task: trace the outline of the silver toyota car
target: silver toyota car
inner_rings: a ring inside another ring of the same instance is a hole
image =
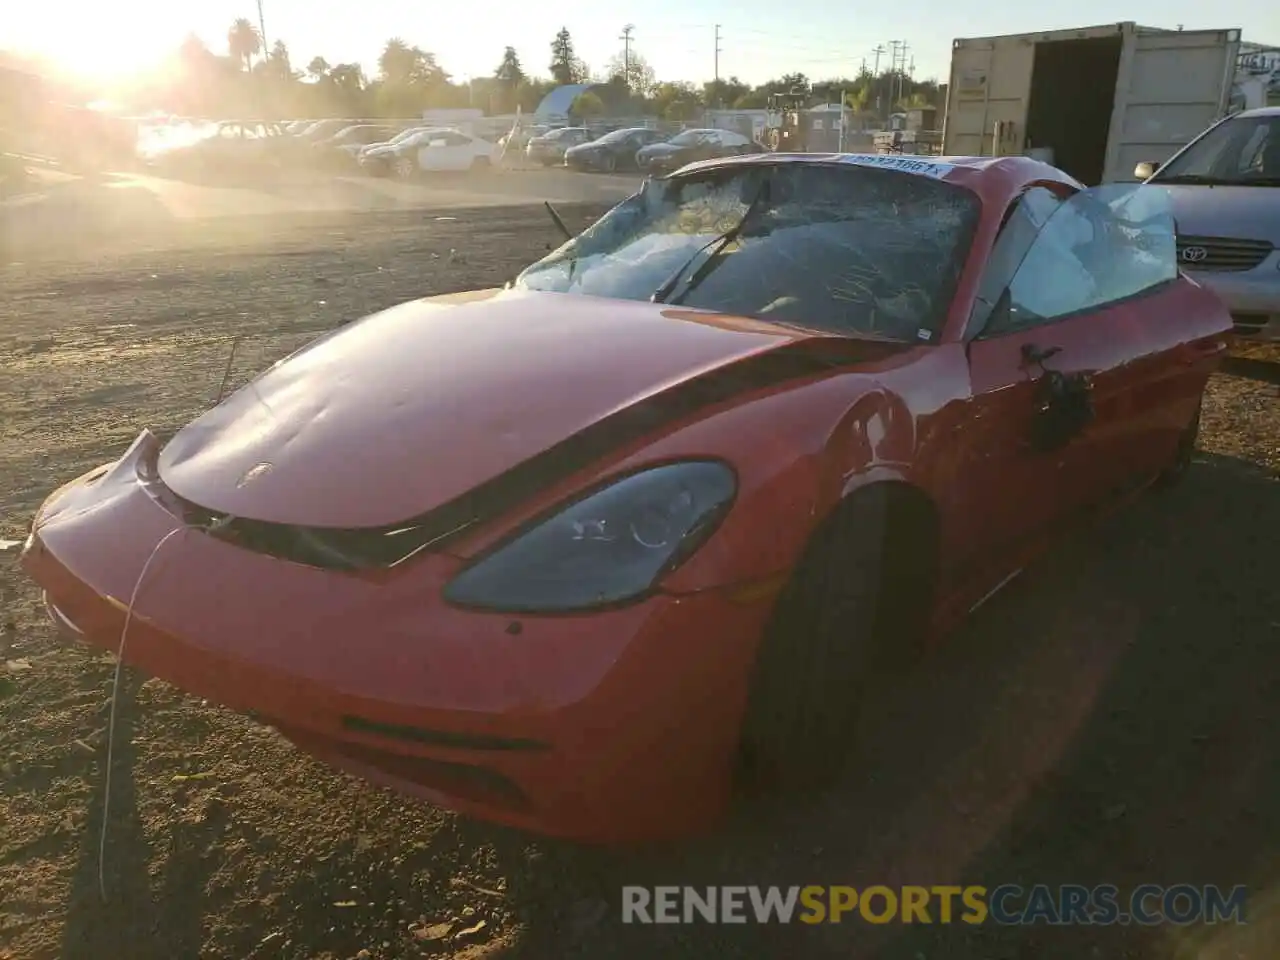
[[[1139,163],[1135,169],[1136,178],[1168,189],[1176,222],[1178,255],[1184,272],[1220,295],[1233,315],[1236,335],[1243,339],[1280,341],[1280,106],[1240,112],[1216,123],[1157,169],[1154,163]]]

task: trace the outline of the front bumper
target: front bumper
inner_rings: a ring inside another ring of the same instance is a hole
[[[772,598],[736,602],[717,590],[686,597],[660,595],[640,604],[591,615],[522,618],[457,610],[438,598],[461,561],[430,554],[387,576],[342,574],[271,559],[181,524],[157,479],[145,477],[158,444],[146,433],[104,474],[75,481],[52,496],[41,509],[21,562],[46,595],[50,613],[66,633],[108,650],[118,650],[129,598],[137,592],[124,653],[128,663],[197,695],[259,717],[313,755],[357,775],[468,815],[542,833],[591,842],[614,843],[687,835],[713,825],[728,804],[733,761],[751,664]]]
[[[564,152],[551,148],[534,148],[526,151],[526,159],[531,162],[549,165],[562,163],[564,158]]]
[[[1238,272],[1186,270],[1187,274],[1199,283],[1219,296],[1227,306],[1233,318],[1235,336],[1242,340],[1280,342],[1280,251],[1273,251],[1264,262],[1251,270]]]

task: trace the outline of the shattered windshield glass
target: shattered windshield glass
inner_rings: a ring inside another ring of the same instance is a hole
[[[929,339],[942,325],[980,216],[980,201],[972,191],[925,176],[835,162],[827,163],[735,165],[666,180],[647,181],[642,191],[617,206],[589,229],[525,271],[514,281],[517,288],[637,300],[651,300],[677,272],[683,275],[664,302],[828,331],[909,340]],[[730,232],[729,242],[716,242]]]

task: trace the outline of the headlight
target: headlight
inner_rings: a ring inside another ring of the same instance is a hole
[[[647,593],[663,577],[685,561],[709,537],[732,504],[736,491],[736,476],[726,464],[716,461],[686,461],[647,469],[620,479],[536,522],[463,571],[445,588],[445,600],[459,605],[508,612],[543,613],[572,611],[635,600]]]

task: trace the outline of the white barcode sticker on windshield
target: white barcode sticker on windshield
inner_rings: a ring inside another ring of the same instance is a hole
[[[954,165],[932,161],[926,158],[887,154],[841,154],[838,158],[841,162],[917,174],[937,179],[945,178],[955,168]]]

